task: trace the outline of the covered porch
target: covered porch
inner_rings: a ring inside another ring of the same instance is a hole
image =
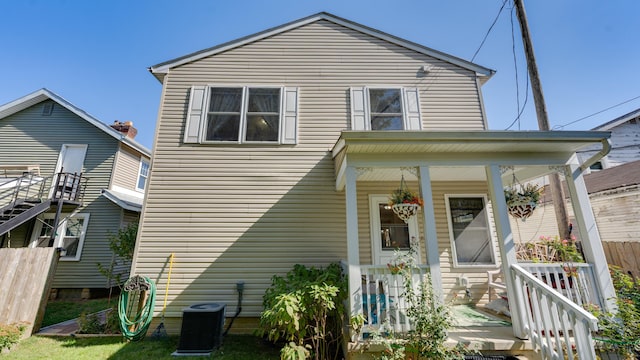
[[[594,351],[591,334],[597,327],[595,319],[581,307],[587,302],[607,308],[614,291],[582,176],[583,171],[607,153],[609,133],[584,131],[556,132],[453,131],[439,132],[409,131],[344,131],[332,150],[336,175],[336,190],[345,192],[347,231],[347,258],[342,262],[349,281],[348,315],[362,314],[367,318],[362,332],[353,338],[355,343],[361,342],[368,332],[384,331],[405,332],[411,330],[411,321],[404,316],[401,280],[393,271],[395,257],[404,250],[415,249],[415,278],[421,282],[427,272],[440,300],[447,303],[483,305],[489,302],[490,284],[489,275],[501,273],[498,290],[504,290],[511,322],[508,332],[515,343],[528,338],[531,347],[551,357],[568,355],[570,359],[579,354],[587,356]],[[575,292],[562,276],[563,264],[533,268],[532,264],[518,263],[503,190],[516,178],[522,182],[544,176],[559,171],[567,183],[586,263],[580,266],[581,292]],[[425,200],[422,210],[404,224],[390,218],[384,197],[398,187],[402,179]],[[602,151],[584,163],[578,162],[575,152],[582,147],[602,143]],[[555,277],[558,281],[546,281]]]

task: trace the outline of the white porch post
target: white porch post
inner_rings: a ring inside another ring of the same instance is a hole
[[[608,265],[595,219],[590,203],[582,172],[579,165],[575,162],[567,166],[567,176],[565,176],[577,224],[581,237],[582,245],[586,261],[592,265],[594,269],[596,284],[601,293],[603,303],[607,310],[611,311],[615,309],[615,291],[609,271]]]
[[[357,196],[356,189],[357,173],[356,168],[347,165],[345,173],[345,192],[346,214],[347,247],[348,287],[349,294],[348,303],[350,311],[350,316],[358,315],[363,313],[362,304],[361,274],[359,258],[358,214],[357,213]]]
[[[444,302],[444,296],[442,292],[443,288],[440,264],[438,244],[435,219],[435,213],[433,205],[433,199],[429,168],[425,166],[419,166],[419,177],[421,194],[424,201],[423,216],[425,246],[427,257],[427,261],[430,268],[430,272],[433,289],[437,290],[437,295],[442,302]]]
[[[517,263],[516,256],[515,245],[512,232],[510,225],[507,206],[504,195],[504,188],[502,183],[500,165],[494,165],[485,166],[487,175],[490,196],[496,229],[501,260],[502,271],[507,290],[509,306],[511,311],[511,316],[513,332],[516,337],[522,338],[526,337],[523,321],[524,309],[520,309],[518,299],[524,296],[522,289],[518,289],[510,272],[511,264]],[[514,297],[517,291],[518,295]]]

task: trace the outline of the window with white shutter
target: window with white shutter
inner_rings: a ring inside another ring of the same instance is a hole
[[[190,93],[189,108],[185,125],[184,143],[253,143],[297,144],[298,88],[292,87],[205,86],[193,86]]]
[[[351,99],[351,110],[352,130],[422,130],[419,102],[418,88],[380,88],[354,87],[350,89]]]

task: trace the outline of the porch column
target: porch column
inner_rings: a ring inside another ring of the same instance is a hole
[[[439,290],[436,293],[442,303],[444,301],[443,288],[440,264],[439,252],[435,218],[435,213],[433,205],[433,199],[429,168],[426,166],[419,166],[419,177],[421,194],[424,201],[423,212],[424,235],[425,241],[425,246],[427,257],[427,261],[430,268],[430,272],[433,289]]]
[[[579,229],[585,260],[593,266],[595,279],[597,288],[600,289],[603,303],[607,310],[611,311],[615,309],[615,291],[609,271],[608,265],[595,219],[590,203],[588,193],[580,166],[575,161],[567,166],[566,176],[565,176],[577,225]]]
[[[346,214],[347,250],[348,288],[349,293],[348,302],[349,302],[350,316],[358,315],[363,313],[362,304],[361,275],[359,256],[358,216],[357,211],[357,194],[356,190],[357,172],[355,167],[347,166],[345,172],[345,192]]]
[[[517,298],[523,298],[523,293],[514,298],[516,292],[522,293],[522,289],[516,287],[514,279],[511,275],[510,265],[517,263],[515,245],[511,228],[508,216],[508,211],[501,176],[500,166],[494,164],[486,167],[489,190],[497,236],[500,254],[503,277],[507,288],[508,300],[511,313],[511,318],[514,336],[521,338],[526,338],[526,333],[524,329],[522,318],[520,314],[521,310],[518,306]]]

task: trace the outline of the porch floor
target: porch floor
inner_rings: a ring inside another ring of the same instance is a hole
[[[470,349],[481,352],[484,355],[511,355],[516,356],[520,359],[540,359],[540,355],[533,351],[532,343],[528,340],[517,339],[513,334],[513,330],[511,326],[473,326],[471,327],[456,327],[449,331],[449,337],[447,343],[453,346],[460,342],[466,345]],[[373,354],[382,350],[382,346],[366,344],[365,342],[355,343],[351,342],[348,347],[349,354],[348,359],[371,359]]]

